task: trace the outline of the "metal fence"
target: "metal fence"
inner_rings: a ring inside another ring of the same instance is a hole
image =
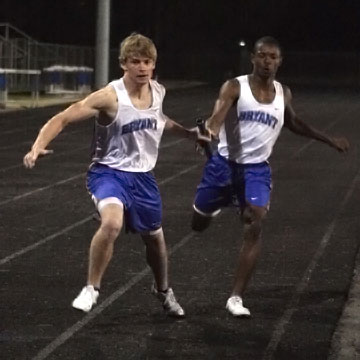
[[[94,68],[94,48],[92,47],[65,45],[44,43],[35,40],[17,28],[7,23],[0,23],[0,68],[5,69],[44,70],[43,69],[54,65],[69,66],[82,66]],[[32,85],[32,78],[27,74],[13,74],[9,73],[6,78],[8,91],[12,92],[29,91]],[[40,79],[40,86],[43,87],[44,80]]]
[[[218,82],[251,71],[250,53],[246,48],[235,48],[228,51],[217,49],[202,49],[190,51],[183,49],[165,52],[160,49],[156,70],[156,74],[160,80],[165,79],[197,80],[209,82]],[[7,23],[0,23],[0,68],[39,70],[55,65],[84,67],[94,68],[95,58],[95,47],[90,47],[43,43],[36,41],[20,30]],[[360,87],[360,55],[359,51],[349,52],[285,52],[283,63],[279,71],[279,79],[290,85],[321,86],[341,86]],[[7,88],[9,92],[26,91],[31,87],[31,76],[24,74],[7,74]],[[110,54],[109,75],[110,79],[118,78],[123,73],[119,68],[118,49],[111,49]],[[41,91],[46,87],[46,75],[42,74],[40,80]]]

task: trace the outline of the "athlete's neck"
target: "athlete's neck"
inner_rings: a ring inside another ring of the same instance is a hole
[[[251,74],[248,79],[250,88],[253,95],[256,100],[260,103],[269,104],[273,102],[276,95],[274,84],[273,81],[275,80],[272,78],[264,79],[260,77],[253,74]]]
[[[141,82],[132,81],[132,79],[128,77],[124,76],[123,81],[124,79],[124,84],[127,91],[129,97],[134,107],[140,110],[144,110],[150,108],[153,102],[151,89],[149,81],[141,83]]]
[[[149,82],[143,83],[138,83],[125,76],[123,77],[124,84],[129,96],[132,98],[143,99],[147,97],[151,91],[150,84]]]
[[[249,81],[252,86],[260,89],[266,91],[272,91],[274,88],[273,81],[274,83],[274,77],[261,77],[253,73],[248,76]]]

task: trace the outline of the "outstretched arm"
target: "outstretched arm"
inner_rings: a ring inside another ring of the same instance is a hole
[[[184,127],[175,121],[169,118],[168,116],[164,115],[166,119],[165,128],[165,130],[168,130],[176,135],[180,137],[187,138],[191,137],[191,132],[193,132],[189,129],[184,128]]]
[[[219,95],[215,103],[212,115],[210,117],[206,122],[206,127],[210,134],[217,137],[219,133],[221,125],[222,125],[229,110],[234,103],[239,98],[240,94],[240,84],[236,79],[232,79],[225,82],[222,86],[220,90]]]
[[[291,103],[292,99],[292,95],[290,89],[284,86],[285,110],[284,122],[284,126],[294,133],[300,135],[320,141],[327,144],[332,147],[336,149],[340,152],[346,152],[349,148],[349,143],[347,139],[343,137],[331,137],[314,128],[298,118],[293,108]]]
[[[208,137],[201,135],[196,127],[189,129],[185,128],[181,125],[175,121],[169,118],[168,116],[164,115],[166,119],[165,129],[170,131],[179,137],[188,138],[195,141],[201,140],[204,141],[208,142],[211,140]]]
[[[97,115],[101,111],[106,111],[111,108],[112,101],[116,101],[116,96],[110,87],[106,87],[91,94],[84,99],[73,104],[61,112],[52,117],[41,129],[30,151],[25,156],[23,160],[24,166],[31,169],[34,165],[39,155],[44,155],[50,153],[51,151],[45,149],[48,145],[68,124],[85,120]]]

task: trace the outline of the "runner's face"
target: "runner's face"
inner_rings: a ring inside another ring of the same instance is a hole
[[[258,75],[263,78],[275,77],[278,68],[281,64],[282,59],[280,50],[277,46],[269,44],[262,44],[260,43],[257,47],[255,52],[252,56],[252,61],[254,68],[254,73]]]
[[[121,65],[121,66],[125,73],[127,77],[128,77],[135,82],[139,84],[145,84],[152,78],[154,67],[155,69],[155,64],[153,60],[149,58],[140,56],[132,56],[127,59],[125,63]]]

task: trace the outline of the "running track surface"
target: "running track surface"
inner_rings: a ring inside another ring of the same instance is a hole
[[[0,278],[0,352],[3,359],[293,359],[327,359],[331,351],[331,342],[348,293],[359,243],[359,200],[360,195],[358,141],[360,103],[357,94],[347,91],[333,92],[293,89],[295,109],[304,120],[329,133],[346,135],[352,143],[351,152],[345,156],[324,145],[293,135],[284,128],[271,159],[274,182],[271,209],[263,230],[264,243],[261,257],[245,297],[245,305],[251,309],[253,317],[248,320],[234,318],[226,313],[225,304],[231,288],[236,257],[241,237],[241,225],[233,208],[224,210],[208,230],[200,235],[192,233],[189,226],[192,210],[192,201],[205,159],[195,153],[193,144],[165,134],[155,173],[162,193],[164,212],[163,224],[170,253],[170,272],[172,288],[188,314],[184,320],[175,321],[165,317],[159,303],[150,293],[152,277],[145,261],[143,244],[138,236],[122,234],[117,242],[113,259],[105,275],[98,305],[88,315],[72,309],[70,303],[85,283],[89,242],[98,225],[92,218],[93,206],[85,189],[85,175],[89,161],[89,146],[92,136],[92,121],[67,128],[51,145],[54,154],[41,159],[33,170],[25,170],[20,163],[42,124],[61,107],[56,107],[0,114],[0,155],[1,159],[0,178]],[[217,89],[205,87],[169,91],[165,101],[165,113],[186,126],[193,126],[195,117],[211,113]]]

